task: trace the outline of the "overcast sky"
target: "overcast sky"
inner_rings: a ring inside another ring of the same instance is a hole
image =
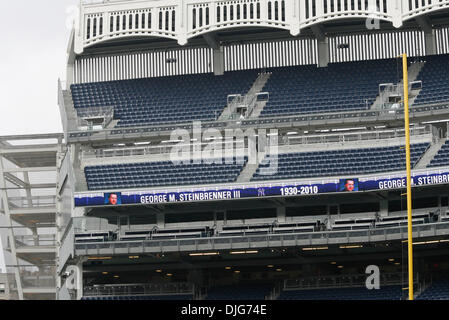
[[[32,1],[26,0],[24,1],[0,1],[0,8],[1,15],[0,24],[0,39],[2,39],[0,54],[1,74],[0,81],[0,135],[47,133],[62,132],[62,128],[59,111],[57,104],[57,79],[65,77],[66,53],[70,31],[68,27],[74,15],[74,7],[80,2],[76,0],[50,0]]]

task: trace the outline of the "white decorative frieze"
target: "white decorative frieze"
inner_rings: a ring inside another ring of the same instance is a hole
[[[401,27],[403,22],[434,11],[445,9],[449,7],[449,0],[316,0],[131,0],[126,1],[109,1],[95,2],[89,1],[82,4],[78,31],[75,42],[75,53],[80,54],[87,48],[100,43],[122,38],[157,37],[176,40],[180,45],[184,45],[192,38],[216,31],[249,27],[264,27],[288,30],[294,36],[300,34],[301,30],[315,25],[334,20],[355,19],[366,19],[368,29],[375,25],[379,21],[389,21],[397,28]]]

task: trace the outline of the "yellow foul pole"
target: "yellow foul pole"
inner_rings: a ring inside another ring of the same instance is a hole
[[[409,295],[409,300],[414,300],[413,275],[413,249],[412,226],[412,214],[411,181],[412,183],[411,174],[411,164],[410,137],[409,114],[409,88],[408,77],[407,54],[403,54],[403,69],[404,91],[404,111],[405,123],[406,145],[406,159],[407,181],[407,200],[408,222],[408,265],[409,283],[408,287]]]

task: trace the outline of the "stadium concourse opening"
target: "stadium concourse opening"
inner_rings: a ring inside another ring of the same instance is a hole
[[[86,257],[83,267],[83,281],[92,285],[85,286],[83,299],[90,300],[124,299],[129,300],[152,299],[223,300],[239,299],[244,300],[339,299],[398,300],[407,299],[407,268],[406,217],[403,213],[407,203],[402,190],[350,194],[313,195],[300,199],[293,197],[186,204],[176,204],[91,208],[89,217],[75,218],[75,249],[78,254]],[[445,255],[449,247],[447,238],[432,230],[433,226],[442,226],[447,219],[438,208],[448,206],[447,186],[429,186],[413,193],[413,216],[415,239],[415,288],[418,298],[432,284],[444,279],[449,271]],[[380,269],[380,290],[368,290],[366,268],[374,265]],[[166,213],[162,221],[160,211]]]

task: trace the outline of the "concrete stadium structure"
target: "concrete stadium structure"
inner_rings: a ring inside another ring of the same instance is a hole
[[[407,236],[403,191],[405,184],[403,81],[397,70],[403,66],[397,56],[406,52],[409,58],[413,164],[413,234],[416,244],[416,297],[432,287],[432,272],[444,275],[449,231],[448,200],[449,170],[448,143],[449,95],[447,72],[449,68],[449,1],[245,0],[189,0],[131,1],[83,1],[68,43],[67,79],[58,81],[58,98],[64,134],[42,136],[4,137],[0,139],[0,181],[8,252],[7,267],[19,299],[135,299],[230,299],[240,293],[246,299],[304,299],[302,289],[319,290],[308,296],[317,298],[343,288],[356,289],[362,285],[360,267],[376,263],[382,268],[382,284],[389,288],[383,296],[400,300],[404,259],[400,253]],[[199,161],[180,165],[171,164],[172,145],[179,142],[189,150],[180,157]],[[28,172],[56,172],[51,182],[30,182]],[[13,145],[12,140],[57,139],[53,145]],[[210,154],[211,145],[224,146],[228,141],[234,153]],[[270,176],[261,172],[274,157],[278,171]],[[226,130],[243,130],[243,137],[226,140]],[[348,180],[358,183],[355,192],[345,192],[342,188]],[[231,159],[233,163],[204,164],[206,159]],[[34,192],[35,188],[46,188],[45,196]],[[268,132],[268,146],[259,139]],[[256,164],[250,161],[255,149],[258,156]],[[364,295],[357,290],[340,295]],[[437,260],[442,269],[432,270]],[[269,146],[275,136],[276,149]]]

